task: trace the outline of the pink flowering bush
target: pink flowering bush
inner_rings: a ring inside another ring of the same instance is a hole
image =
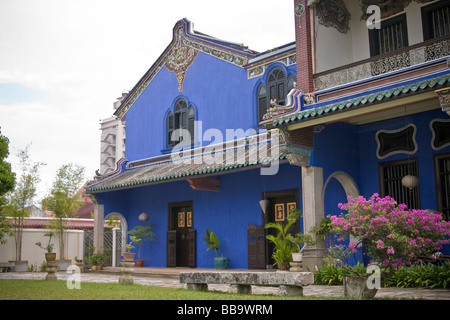
[[[348,197],[348,204],[339,204],[339,208],[348,212],[343,216],[330,216],[332,232],[342,236],[337,240],[344,240],[344,236],[351,235],[359,240],[349,243],[349,250],[356,253],[356,246],[363,241],[368,254],[373,262],[385,267],[391,272],[401,266],[410,265],[414,262],[421,262],[420,258],[430,257],[441,249],[443,245],[450,242],[450,223],[442,219],[442,215],[423,210],[408,209],[405,204],[399,204],[391,197],[380,198],[378,194],[374,194],[368,201],[363,197]]]

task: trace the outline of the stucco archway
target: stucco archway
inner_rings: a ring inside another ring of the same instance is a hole
[[[355,181],[350,175],[345,172],[341,171],[337,171],[330,175],[326,181],[323,187],[322,194],[322,203],[324,200],[326,189],[330,181],[330,180],[335,179],[342,185],[347,196],[356,197],[360,195],[359,189]]]
[[[118,218],[121,224],[121,245],[122,243],[121,251],[124,252],[125,250],[125,245],[127,242],[127,237],[128,227],[126,219],[123,215],[117,212],[111,212],[105,216],[105,220],[109,218],[107,217],[113,216]]]

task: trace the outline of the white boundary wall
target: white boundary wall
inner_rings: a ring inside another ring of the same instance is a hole
[[[48,229],[27,229],[23,229],[22,250],[22,261],[28,261],[28,266],[37,265],[38,269],[45,260],[45,250],[35,245],[39,241],[44,248],[47,244],[49,238],[43,235],[50,230]],[[64,230],[65,244],[65,256],[63,259],[71,260],[74,265],[74,257],[83,258],[84,252],[84,232],[81,230]],[[14,261],[16,259],[15,254],[15,241],[14,237],[7,237],[7,243],[0,246],[0,262]],[[53,252],[57,252],[57,260],[60,260],[59,251],[59,236],[55,231],[55,235],[52,239],[52,244],[54,244]]]

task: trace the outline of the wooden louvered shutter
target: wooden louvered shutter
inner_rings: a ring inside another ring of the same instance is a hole
[[[189,267],[192,268],[196,268],[196,230],[189,230],[188,234],[189,246]]]
[[[267,94],[266,88],[262,83],[258,91],[257,101],[258,113],[258,120],[259,122],[263,121],[263,116],[267,113],[268,109]]]
[[[177,263],[176,259],[177,253],[176,254],[177,240],[177,231],[175,230],[169,230],[167,233],[167,267],[176,267],[176,263]]]
[[[190,134],[192,143],[195,142],[195,110],[193,106],[191,106],[188,110],[188,124],[187,128]]]
[[[169,147],[173,145],[172,140],[171,142],[171,137],[174,130],[174,115],[172,112],[168,114],[167,119],[167,147]]]

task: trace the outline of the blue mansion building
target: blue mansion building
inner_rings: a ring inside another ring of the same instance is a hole
[[[182,19],[174,25],[171,43],[116,108],[114,116],[125,128],[125,158],[118,161],[116,170],[104,174],[88,186],[87,191],[96,197],[95,221],[97,226],[103,226],[103,220],[112,214],[121,219],[125,242],[126,231],[138,225],[154,224],[155,241],[144,243],[141,253],[147,267],[177,267],[212,268],[214,253],[207,250],[203,238],[208,228],[216,233],[220,241],[219,253],[230,258],[230,269],[264,269],[273,267],[272,246],[266,239],[265,223],[286,221],[290,208],[301,208],[303,215],[294,230],[306,233],[326,215],[339,213],[338,203],[346,202],[347,196],[389,195],[412,208],[440,211],[448,220],[450,216],[450,118],[447,112],[450,105],[449,35],[450,1],[401,1],[295,0],[293,10],[296,32],[296,41],[260,54],[242,45],[218,39],[195,31],[190,20]],[[325,249],[323,242],[304,250],[304,265],[309,268],[321,264]],[[379,26],[369,25],[372,15],[366,11],[371,3],[379,6]],[[95,233],[96,248],[100,248],[103,240],[102,227],[97,227]],[[444,247],[443,254],[450,254],[450,248]]]

